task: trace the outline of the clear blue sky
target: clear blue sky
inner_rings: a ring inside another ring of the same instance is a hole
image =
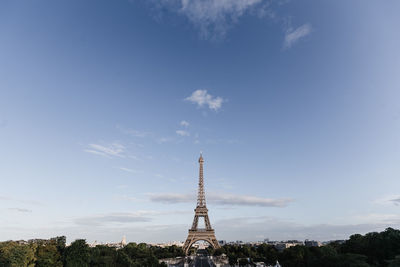
[[[351,234],[382,230],[387,226],[400,227],[400,22],[398,1],[355,1],[177,0],[166,1],[116,0],[3,0],[0,6],[0,240],[38,238],[67,235],[68,241],[83,237],[90,241],[119,241],[125,234],[128,241],[158,242],[185,239],[193,218],[198,172],[197,160],[201,149],[204,153],[206,194],[210,218],[218,239],[234,240],[291,239],[316,239],[323,240],[347,238]]]

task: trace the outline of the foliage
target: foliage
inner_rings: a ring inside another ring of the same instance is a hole
[[[36,250],[36,267],[61,267],[64,265],[63,264],[60,252],[57,248],[57,244],[55,242],[51,242],[48,244],[39,244]]]
[[[88,245],[84,239],[78,239],[71,243],[71,245],[66,248],[65,251],[65,266],[68,267],[87,267],[89,266],[90,258],[90,249]]]
[[[4,242],[0,243],[0,266],[9,267],[32,267],[36,265],[34,265],[35,259],[35,245],[27,244],[21,244],[11,241],[7,241],[9,242]]]
[[[245,258],[251,258],[253,263],[261,261],[273,265],[278,260],[283,267],[318,267],[322,266],[331,267],[366,267],[370,266],[385,267],[400,267],[400,230],[396,230],[388,227],[386,230],[380,233],[369,233],[365,235],[354,234],[345,243],[333,242],[328,245],[320,247],[316,247],[294,246],[279,252],[272,246],[267,244],[262,244],[257,246],[243,245],[226,245],[219,249],[215,250],[214,255],[217,256],[226,254],[231,265],[237,264],[238,260]]]
[[[150,248],[154,255],[156,257],[159,259],[172,258],[179,257],[183,257],[184,255],[183,249],[180,247],[175,246],[177,245],[171,245],[173,246],[164,247],[164,248],[156,246],[154,246],[150,247]]]
[[[253,264],[260,261],[273,265],[278,259],[282,266],[287,267],[381,267],[400,267],[400,231],[390,228],[380,233],[369,233],[365,235],[353,235],[344,243],[336,242],[320,247],[293,246],[280,252],[272,245],[262,244],[257,246],[243,245],[227,245],[215,250],[207,250],[217,256],[226,254],[231,265],[238,264],[242,265]],[[81,239],[76,240],[67,247],[65,235],[47,240],[35,240],[27,242],[21,241],[17,242],[13,241],[0,242],[0,267],[98,267],[165,267],[166,263],[159,263],[160,259],[185,256],[181,247],[171,246],[163,248],[155,246],[149,246],[143,243],[131,243],[120,249],[103,245],[99,245],[95,247],[89,247],[85,240]]]

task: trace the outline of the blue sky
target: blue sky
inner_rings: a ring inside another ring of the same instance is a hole
[[[6,0],[0,2],[0,236],[2,240],[37,238],[67,235],[69,241],[83,237],[90,241],[119,241],[125,234],[128,241],[160,242],[185,239],[192,221],[198,175],[198,158],[200,150],[204,153],[206,194],[210,218],[218,239],[234,240],[291,239],[316,239],[323,240],[347,238],[351,234],[382,230],[387,227],[400,227],[400,104],[399,1],[348,1],[184,0],[157,1],[125,0],[72,0],[50,1]]]

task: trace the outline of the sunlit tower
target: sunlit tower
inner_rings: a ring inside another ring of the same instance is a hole
[[[197,205],[195,209],[195,214],[193,222],[191,229],[189,229],[189,233],[187,238],[183,247],[185,254],[188,254],[189,249],[195,242],[200,241],[206,241],[215,249],[219,248],[220,246],[215,236],[215,233],[211,226],[208,215],[208,210],[206,206],[206,202],[204,188],[203,166],[204,160],[201,153],[200,155],[199,162],[199,177],[198,190]],[[205,219],[204,220],[205,229],[198,228],[199,218]]]

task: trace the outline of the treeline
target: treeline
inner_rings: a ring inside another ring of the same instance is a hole
[[[376,267],[400,267],[400,230],[396,230],[388,227],[385,231],[378,233],[375,232],[364,235],[357,234],[350,237],[351,238],[343,243],[334,242],[321,247],[294,246],[280,252],[274,247],[270,245],[264,244],[258,246],[238,245],[226,245],[221,248],[214,251],[215,256],[226,254],[231,265],[239,263],[243,265],[247,264],[250,258],[250,263],[263,262],[273,265],[278,261],[284,267]]]
[[[27,242],[23,242],[9,241],[0,243],[0,267],[101,267],[159,267],[166,267],[166,264],[160,263],[158,259],[171,258],[184,255],[182,249],[176,246],[172,246],[165,248],[150,246],[143,243],[138,244],[134,243],[129,244],[120,249],[103,245],[98,245],[95,247],[89,247],[85,240],[75,240],[70,246],[66,246],[66,238],[64,236],[46,240],[42,240]]]
[[[313,247],[297,246],[286,249],[280,252],[270,245],[264,244],[258,246],[240,245],[226,245],[221,248],[211,252],[216,256],[225,254],[228,258],[231,265],[239,263],[243,265],[258,262],[263,262],[273,265],[278,260],[283,267],[396,267],[400,267],[400,230],[389,228],[380,233],[369,233],[365,235],[354,234],[344,243],[333,243],[320,247]],[[142,243],[131,243],[119,249],[102,245],[94,247],[89,247],[85,240],[76,240],[66,247],[66,238],[62,236],[47,240],[36,240],[28,242],[10,241],[0,243],[0,267],[125,267],[150,267],[167,266],[163,263],[159,263],[159,259],[172,258],[184,255],[181,248],[174,246],[164,248],[152,246]]]

